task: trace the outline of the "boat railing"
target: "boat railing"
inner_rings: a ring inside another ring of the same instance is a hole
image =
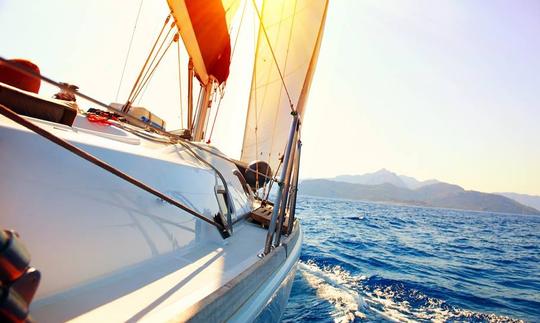
[[[221,220],[221,216],[217,216],[213,219],[209,219],[203,215],[173,198],[144,183],[89,153],[81,149],[28,120],[22,117],[2,104],[0,104],[0,114],[4,115],[5,117],[56,144],[76,155],[99,167],[123,180],[132,184],[180,209],[193,216],[207,223],[216,227],[223,238],[226,238],[230,236],[229,226]]]

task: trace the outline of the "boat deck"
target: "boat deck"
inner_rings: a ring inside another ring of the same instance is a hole
[[[251,266],[259,259],[257,255],[262,251],[267,230],[246,222],[235,227],[234,235],[222,243],[206,243],[197,245],[181,254],[173,252],[153,260],[93,282],[67,292],[37,301],[32,304],[31,313],[38,322],[55,322],[71,320],[82,322],[152,320],[153,313],[162,312],[181,312],[218,289]]]

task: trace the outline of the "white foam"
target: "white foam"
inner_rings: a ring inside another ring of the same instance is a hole
[[[306,281],[312,288],[316,290],[317,296],[322,299],[326,300],[334,306],[335,310],[332,314],[335,322],[352,322],[356,317],[361,318],[366,318],[365,314],[360,311],[360,306],[361,302],[358,293],[351,288],[350,283],[354,281],[353,277],[347,272],[343,270],[338,266],[330,268],[321,268],[312,262],[302,263],[298,264],[300,272]]]
[[[352,322],[356,318],[369,319],[373,314],[378,315],[388,320],[399,322],[415,322],[419,320],[428,320],[432,322],[443,322],[454,320],[461,321],[471,319],[478,319],[493,322],[524,322],[522,321],[503,316],[498,316],[494,314],[480,313],[445,305],[443,300],[428,297],[420,292],[412,291],[414,297],[425,302],[421,307],[412,307],[408,300],[400,300],[404,293],[411,293],[391,286],[368,288],[363,284],[367,278],[363,275],[355,276],[338,266],[320,267],[312,261],[299,263],[299,271],[311,288],[315,290],[318,297],[327,301],[333,305],[335,309],[331,314],[335,322]]]

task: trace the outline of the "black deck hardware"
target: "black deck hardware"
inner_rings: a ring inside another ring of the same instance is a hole
[[[224,223],[223,215],[221,213],[217,213],[214,217],[214,221],[219,224],[221,225],[221,229],[219,228],[218,227],[218,231],[222,237],[224,239],[228,238],[231,235],[229,231],[226,227]]]
[[[261,206],[251,212],[250,217],[253,221],[258,223],[263,227],[268,227],[270,223],[272,215],[273,209],[273,207],[269,206]],[[289,232],[288,231],[288,224],[289,226],[288,216],[286,217],[287,221],[284,221],[282,228],[282,232],[285,233]]]
[[[5,322],[31,322],[32,320],[29,314],[29,306],[34,296],[39,284],[41,275],[35,268],[30,267],[30,255],[16,232],[4,230],[0,230],[0,321]]]

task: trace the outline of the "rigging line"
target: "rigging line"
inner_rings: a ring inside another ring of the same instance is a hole
[[[158,49],[152,59],[152,60],[145,71],[141,81],[139,83],[136,90],[131,98],[131,102],[135,101],[135,99],[140,93],[145,83],[147,83],[148,79],[150,78],[151,74],[155,68],[159,64],[159,60],[155,65],[156,58],[160,55],[161,51],[173,29],[173,23],[169,29],[167,33],[161,42],[161,43]],[[168,47],[164,50],[167,51]]]
[[[255,104],[254,112],[255,114],[255,139],[256,159],[261,159],[262,155],[259,155],[258,135],[259,123],[259,118],[262,113],[264,109],[266,99],[268,92],[268,86],[264,86],[264,90],[262,94],[262,99],[260,100],[260,104]],[[268,153],[265,152],[264,159],[271,163],[274,135],[275,129],[277,116],[278,114],[276,109],[276,114],[274,118],[274,131],[271,137],[272,139],[271,144],[268,150]],[[259,49],[258,42],[262,42],[263,32],[263,23],[261,19],[260,24],[257,42],[257,52]],[[254,96],[257,101],[257,94],[260,88],[263,88],[263,86],[258,84],[258,79],[255,83]],[[280,19],[277,31],[278,36],[281,30],[284,19]],[[272,74],[268,72],[264,85],[268,84]],[[286,7],[284,2],[281,7],[281,12],[280,16],[283,16],[284,11]],[[283,91],[283,87],[280,87],[279,92],[280,92],[279,97],[280,99]],[[263,6],[261,10],[264,12],[265,8],[266,2],[263,2]],[[264,189],[266,189],[266,182],[263,186]],[[258,185],[258,180],[256,175],[256,182]],[[263,197],[265,194],[265,190],[263,190]],[[253,76],[256,76],[255,71]]]
[[[145,71],[145,72],[142,78],[143,81],[142,81],[138,84],[137,89],[134,93],[140,92],[141,88],[141,84],[148,76],[149,71],[151,70],[157,57],[159,56],[163,47],[166,43],[167,39],[173,30],[174,25],[174,21],[170,27],[162,41],[158,49],[155,53],[152,59],[152,60]]]
[[[234,43],[231,54],[230,61],[233,59],[236,47],[240,33],[243,22],[244,16],[246,9],[248,0],[245,0],[244,3],[240,20],[238,30],[236,34]],[[211,140],[216,122],[219,114],[220,108],[221,103],[224,95],[224,91],[222,88],[220,95],[214,118],[210,132],[208,136],[207,144],[208,144],[212,141]],[[208,123],[207,124],[205,129],[205,133],[207,133]]]
[[[0,56],[0,62],[8,65],[12,68],[28,76],[32,77],[37,78],[43,81],[75,95],[81,98],[89,101],[104,108],[109,111],[116,113],[132,122],[139,127],[143,129],[149,128],[158,133],[162,134],[166,136],[171,136],[166,132],[162,131],[162,130],[150,125],[146,124],[130,115],[119,110],[117,110],[106,104],[96,99],[77,90],[74,90],[67,87],[62,83],[55,81],[28,68],[14,63]]]
[[[289,36],[287,44],[287,50],[285,58],[284,66],[284,70],[286,71],[288,62],[289,55],[289,51],[292,37],[294,26],[298,1],[299,0],[295,0],[292,19],[290,28],[289,32]],[[272,148],[274,145],[276,128],[278,124],[279,113],[279,107],[280,103],[279,100],[277,104],[278,108],[276,111],[274,118],[273,128],[272,132],[269,156],[268,155],[269,161],[272,157]],[[279,98],[282,94],[282,88],[280,88]],[[283,21],[281,18],[280,23],[280,28]],[[284,6],[282,9],[282,13],[283,15]]]
[[[144,0],[141,0],[139,6],[135,22],[133,29],[128,47],[128,50],[126,54],[122,71],[121,76],[117,90],[115,100],[115,102],[118,102],[119,93],[122,85],[128,60],[130,55],[131,50],[134,37],[139,19],[142,7]]]
[[[194,119],[198,114],[200,106],[200,102],[202,98],[203,93],[202,92],[202,84],[199,89],[199,92],[197,100],[196,107],[194,113]],[[193,128],[195,124],[193,122],[191,129],[189,129],[191,133],[192,131],[193,133]]]
[[[255,143],[256,149],[255,147],[254,159],[258,158],[257,141],[257,133],[256,129],[252,129],[251,124],[252,126],[253,113],[255,116],[255,127],[257,124],[257,97],[255,89],[256,89],[257,75],[257,66],[255,61],[254,63],[251,84],[249,94],[248,106],[245,119],[244,133],[243,136],[241,154],[241,158],[245,159],[248,154],[252,153],[251,144],[248,145],[248,140],[252,137],[251,133],[254,132]],[[253,40],[255,52],[255,60],[258,55],[259,49],[257,45],[260,34],[257,30],[257,23],[256,19],[252,19],[253,23]],[[252,108],[253,105],[256,108]],[[249,147],[251,149],[246,149]]]
[[[120,110],[113,108],[109,105],[77,90],[74,90],[52,79],[38,73],[26,67],[14,63],[0,56],[0,62],[8,65],[12,68],[28,76],[40,79],[41,80],[68,92],[74,95],[97,105],[126,119],[129,124],[142,130],[152,133],[156,133],[171,139],[177,138],[177,136],[152,125],[144,122]]]
[[[209,219],[196,211],[186,206],[172,198],[149,186],[109,164],[81,149],[61,138],[40,127],[28,120],[22,117],[5,106],[0,104],[0,113],[11,120],[24,127],[80,157],[110,173],[132,184],[149,193],[154,195],[192,215],[197,218],[217,227],[218,229],[223,230],[223,226],[219,223]]]
[[[258,114],[261,114],[264,109],[269,87],[268,85],[276,82],[280,82],[280,80],[271,80],[273,74],[269,71],[267,71],[267,75],[265,79],[263,85],[258,82],[255,90],[258,91],[262,88],[263,89],[262,93],[262,97],[260,107],[257,107],[258,110],[256,110]],[[282,26],[284,21],[283,17],[286,6],[284,1],[282,1],[279,23],[278,22],[276,34],[280,36]],[[259,37],[258,41],[262,43],[263,31],[261,26],[259,29]],[[280,99],[277,103],[278,107],[281,102],[281,96],[283,91],[283,87],[280,87],[279,97]],[[266,2],[263,2],[262,9],[263,13],[265,10]],[[270,152],[267,157],[270,162]],[[257,118],[256,122],[258,127],[259,123]],[[262,20],[259,24],[262,25]],[[276,116],[278,111],[276,109]],[[272,146],[271,144],[270,148],[271,150]]]
[[[230,60],[232,61],[235,51],[241,29],[243,22],[245,11],[246,11],[247,3],[248,0],[245,0],[239,24],[238,30],[236,35],[235,40],[232,51]]]
[[[205,109],[210,110],[216,98],[218,89],[217,90],[217,85],[214,89],[214,82],[212,79],[212,92],[210,98],[208,107]],[[207,115],[204,126],[203,136],[202,140],[204,141],[204,138],[207,134],[210,118],[210,113],[212,111],[207,112]],[[221,99],[220,102],[218,103],[221,103]]]
[[[168,139],[164,139],[152,136],[146,132],[142,132],[137,128],[121,122],[115,121],[110,121],[113,125],[131,133],[138,136],[148,140],[163,143],[174,144],[176,143],[189,145],[216,157],[229,162],[236,165],[241,164],[241,162],[237,160],[231,158],[221,153],[215,151],[211,149],[206,146],[198,144],[180,137],[165,137]],[[269,180],[274,180],[274,178],[265,174],[258,172],[259,176],[266,178]],[[168,133],[164,133],[163,135]]]
[[[284,77],[281,71],[276,57],[274,51],[272,47],[265,27],[260,13],[256,4],[256,0],[252,0],[254,7],[260,22],[260,26],[262,29],[266,40],[274,61],[276,65],[276,68],[278,72],[287,96],[292,113],[293,112],[295,111],[290,95],[285,82]]]
[[[207,144],[211,143],[211,139],[219,112],[221,103],[224,95],[224,93],[222,89],[221,91],[218,103],[215,114],[213,122],[208,138]]]
[[[273,183],[277,181],[277,178],[273,177],[269,183],[268,184],[268,185],[265,185],[265,192],[263,192],[263,201],[268,201],[271,190]],[[279,171],[283,162],[283,158],[281,158],[277,168],[274,174],[279,174]],[[266,187],[268,186],[268,190],[266,193]],[[266,194],[266,197],[264,197],[264,194]]]
[[[182,86],[181,67],[181,63],[180,58],[181,60],[181,54],[180,52],[181,50],[179,41],[177,41],[177,45],[178,63],[178,68],[179,90],[179,94],[180,114],[180,119],[181,123],[180,128],[181,129],[184,127],[183,112],[182,97],[183,99],[182,92]]]
[[[169,138],[169,142],[173,144],[173,140],[182,141],[217,157],[235,164],[239,163],[239,161],[228,157],[220,153],[213,151],[208,148],[183,139],[170,133],[142,122],[130,115],[112,108],[108,105],[94,98],[79,91],[74,91],[57,82],[28,68],[15,64],[0,56],[0,62],[8,65],[12,68],[28,76],[37,78],[43,81],[59,88],[64,89],[81,98],[89,101],[107,110],[115,113],[133,122],[133,127],[143,130],[151,130],[151,133],[155,133]],[[124,127],[131,126],[131,124],[119,123]],[[259,175],[264,176],[264,173]]]
[[[133,97],[132,100],[133,101],[140,95],[142,91],[147,89],[147,85],[153,76],[156,69],[159,65],[163,58],[174,41],[174,39],[171,39],[171,40],[152,69],[149,73],[144,82],[142,82],[140,87],[138,91]],[[138,103],[142,99],[142,95],[140,99],[139,97]]]
[[[254,61],[253,76],[252,87],[250,90],[252,91],[254,100],[254,109],[253,109],[255,116],[255,126],[254,130],[255,134],[255,154],[254,159],[257,160],[259,156],[258,155],[258,127],[257,92],[256,88],[257,82],[257,66],[256,61]],[[259,32],[255,32],[257,29],[257,24],[255,19],[253,19],[254,37],[254,45],[256,49],[255,60],[258,55],[259,48],[258,45]],[[255,191],[258,197],[258,188],[259,176],[257,171],[255,175],[256,177],[255,183],[256,183],[255,187]],[[259,22],[259,26],[260,24],[263,22]],[[255,87],[255,90],[252,88]],[[249,117],[249,110],[248,115]],[[247,129],[247,123],[246,126]]]
[[[167,25],[169,20],[170,20],[171,14],[169,13],[158,36],[155,41],[153,46],[142,68],[139,73],[137,78],[128,97],[128,99],[126,103],[124,109],[123,107],[122,112],[127,112],[129,109],[130,99],[134,92],[142,76],[143,72],[144,72],[149,61],[161,36]]]
[[[219,158],[227,161],[236,165],[242,165],[242,161],[235,160],[215,151],[212,150],[205,146],[197,144],[197,143],[183,139],[184,138],[178,138],[178,140],[195,147],[212,155]],[[273,180],[273,177],[269,176],[268,176],[264,173],[259,172],[258,175],[265,178],[270,179],[268,180]],[[252,170],[251,172],[256,172]]]

